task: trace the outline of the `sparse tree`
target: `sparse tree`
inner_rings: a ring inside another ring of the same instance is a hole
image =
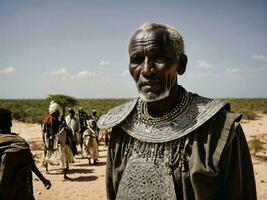
[[[53,101],[57,102],[62,108],[63,116],[64,118],[65,114],[66,107],[72,107],[78,105],[78,100],[73,97],[61,94],[57,94],[53,95],[49,95],[46,99],[49,101]]]

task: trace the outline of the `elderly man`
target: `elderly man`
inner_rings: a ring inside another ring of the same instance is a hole
[[[48,190],[51,186],[50,181],[46,179],[38,169],[36,165],[32,154],[28,144],[25,140],[16,134],[11,132],[12,120],[11,111],[7,109],[0,108],[0,199],[3,200],[32,200],[34,199],[32,179],[32,172],[34,172]]]
[[[230,112],[230,105],[224,101],[205,98],[185,90],[182,86],[177,84],[177,74],[181,75],[186,71],[187,57],[184,52],[184,42],[179,32],[171,26],[153,23],[148,23],[141,26],[131,37],[129,45],[129,71],[136,83],[139,94],[139,98],[134,99],[127,103],[113,109],[99,119],[98,124],[99,128],[112,128],[107,165],[107,191],[108,199],[196,199],[200,200],[207,199],[256,199],[255,183],[252,164],[246,140],[240,124],[241,115]]]

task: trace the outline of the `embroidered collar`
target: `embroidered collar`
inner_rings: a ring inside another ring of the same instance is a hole
[[[174,140],[182,137],[186,135],[194,130],[204,123],[217,113],[220,109],[226,105],[227,103],[220,100],[214,100],[202,97],[197,95],[193,95],[190,101],[187,106],[186,110],[180,115],[173,119],[168,122],[161,123],[149,125],[141,121],[137,120],[137,110],[135,109],[121,124],[121,126],[129,135],[142,141],[155,143],[166,142]]]
[[[120,124],[123,130],[133,137],[142,141],[156,143],[166,142],[174,140],[182,137],[186,135],[194,130],[203,124],[218,112],[222,108],[228,104],[221,100],[211,99],[199,96],[196,94],[189,93],[191,97],[187,106],[182,114],[171,120],[167,122],[155,124],[148,124],[138,120],[137,103],[138,99],[133,99],[127,103],[120,106],[114,108],[105,115],[100,118],[98,122],[98,128],[110,128]]]

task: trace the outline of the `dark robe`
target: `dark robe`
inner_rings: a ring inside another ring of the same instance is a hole
[[[28,145],[24,139],[16,135],[12,134],[0,134],[0,200],[33,200],[34,198],[33,194],[32,177],[31,167],[35,165],[33,157],[31,153]]]
[[[173,166],[171,171],[172,175],[177,199],[191,200],[195,199],[200,200],[211,200],[215,199],[230,200],[240,200],[245,199],[252,200],[256,199],[256,192],[253,168],[247,143],[242,129],[240,123],[241,115],[229,112],[229,105],[224,106],[211,117],[201,125],[196,128],[177,140],[182,140],[187,141],[184,146],[181,159]],[[133,139],[138,140],[130,135],[122,127],[120,122],[113,129],[111,135],[107,161],[106,182],[107,193],[108,199],[116,199],[116,197],[121,180],[129,159],[129,144]]]

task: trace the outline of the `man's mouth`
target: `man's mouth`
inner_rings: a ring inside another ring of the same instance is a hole
[[[150,86],[157,85],[161,84],[161,81],[157,80],[150,80],[148,81],[142,81],[140,85],[143,86]]]
[[[144,93],[150,92],[157,93],[161,91],[162,89],[162,83],[163,85],[162,81],[156,80],[148,80],[150,81],[145,81],[141,82],[140,87],[139,87],[141,91],[146,92]]]

